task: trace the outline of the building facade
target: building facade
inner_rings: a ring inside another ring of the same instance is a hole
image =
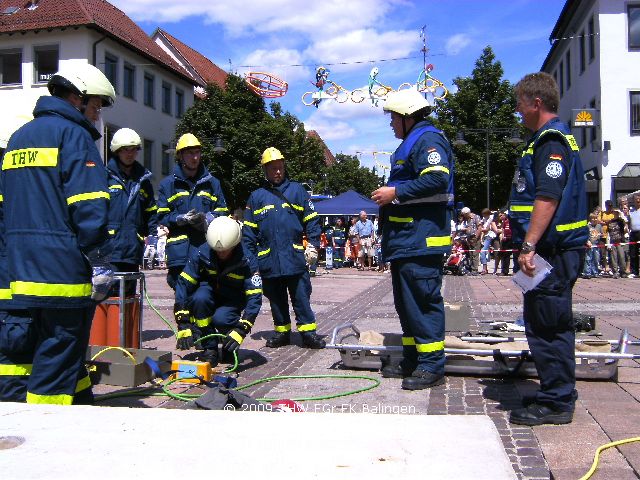
[[[177,124],[184,113],[193,104],[195,80],[131,20],[123,13],[104,0],[41,0],[31,3],[33,7],[12,7],[15,1],[0,0],[0,12],[14,12],[0,14],[0,102],[4,114],[21,115],[30,114],[38,97],[48,94],[47,83],[51,75],[60,69],[75,63],[91,63],[101,69],[113,84],[117,95],[116,104],[111,108],[103,109],[98,129],[103,132],[103,138],[97,143],[106,160],[108,156],[108,145],[113,134],[119,128],[126,127],[134,129],[144,141],[138,160],[152,171],[155,186],[173,167],[173,154],[164,152],[171,148]]]
[[[596,109],[596,126],[572,129],[578,143],[587,176],[587,188],[591,207],[640,189],[640,179],[637,174],[640,168],[640,75],[640,1],[620,0],[567,0],[550,37],[552,46],[542,66],[542,70],[554,76],[560,89],[561,97],[559,115],[562,120],[571,123],[573,109]]]

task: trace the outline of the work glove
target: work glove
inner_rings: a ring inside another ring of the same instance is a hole
[[[109,245],[94,249],[85,253],[85,256],[92,269],[92,290],[91,297],[94,301],[99,302],[103,301],[108,295],[114,282],[114,275],[115,267],[110,262],[110,246]]]
[[[311,266],[315,265],[317,263],[318,257],[318,253],[316,249],[313,245],[309,244],[308,244],[305,250],[304,254],[306,263]]]
[[[207,227],[208,227],[207,218],[205,214],[200,211],[192,216],[189,220],[190,225],[195,229],[199,231],[206,231]]]
[[[239,322],[237,326],[227,333],[226,339],[224,340],[223,349],[231,353],[235,352],[240,346],[243,342],[246,336],[250,332],[253,325],[250,321],[244,319]]]
[[[176,222],[179,226],[183,226],[188,224],[193,225],[202,221],[202,217],[205,215],[200,212],[198,212],[194,209],[190,209],[187,213],[178,215],[176,218]]]
[[[178,330],[176,348],[180,350],[188,350],[192,348],[201,335],[199,328],[194,324],[190,322],[190,314],[186,311],[181,311],[175,314],[176,322],[178,326]]]
[[[114,267],[107,263],[96,265],[92,265],[92,290],[91,297],[95,302],[100,302],[107,298],[108,295],[114,282]]]

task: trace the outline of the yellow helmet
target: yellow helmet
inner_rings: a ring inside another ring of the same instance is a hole
[[[190,133],[184,133],[179,139],[176,146],[176,154],[182,150],[186,148],[195,147],[201,147],[201,143],[199,141],[196,136]]]
[[[261,165],[264,165],[270,162],[281,159],[284,160],[284,157],[280,151],[274,147],[269,147],[263,152],[261,161]]]

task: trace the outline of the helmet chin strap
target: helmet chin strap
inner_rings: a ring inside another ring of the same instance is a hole
[[[407,132],[405,117],[406,116],[402,116],[402,121],[403,135],[403,139],[406,138]]]

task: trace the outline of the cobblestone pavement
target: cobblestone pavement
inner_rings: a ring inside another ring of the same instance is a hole
[[[243,345],[237,379],[241,385],[263,378],[278,375],[358,375],[380,380],[377,388],[355,395],[317,401],[302,402],[307,411],[362,412],[425,414],[488,415],[496,426],[519,479],[577,479],[589,469],[596,448],[602,443],[640,435],[640,369],[637,361],[621,361],[617,381],[578,381],[579,398],[573,423],[567,426],[519,427],[508,424],[508,411],[520,406],[522,396],[536,388],[536,379],[485,378],[473,376],[449,375],[445,385],[430,390],[411,392],[400,390],[398,380],[381,378],[378,371],[346,370],[336,349],[310,350],[301,348],[298,334],[293,334],[294,345],[278,349],[267,349],[263,343],[272,333],[272,323],[267,299],[253,329]],[[329,336],[334,327],[354,321],[359,329],[388,333],[400,332],[392,297],[390,275],[346,269],[325,272],[320,269],[313,281],[312,305],[317,317],[320,333]],[[628,328],[634,340],[640,336],[639,317],[640,280],[632,279],[579,280],[574,291],[574,310],[597,315],[597,329],[606,338],[618,338],[621,329]],[[498,320],[515,320],[521,312],[521,295],[508,277],[487,275],[474,277],[445,276],[443,295],[448,303],[470,303],[472,324],[479,330],[486,330],[490,322]],[[327,396],[371,385],[367,379],[340,378],[320,379],[307,378],[275,381],[257,385],[245,391],[255,397],[290,398]],[[616,479],[637,478],[640,471],[640,444],[631,444],[604,451],[594,479]],[[144,347],[174,351],[175,341],[169,329],[151,309],[144,308]],[[172,310],[172,293],[165,284],[163,271],[147,271],[147,290],[154,304],[163,315],[170,319]],[[161,397],[112,399],[104,404],[146,407],[161,406],[171,408],[179,406],[180,402]],[[97,386],[98,393],[112,391],[113,387]]]

